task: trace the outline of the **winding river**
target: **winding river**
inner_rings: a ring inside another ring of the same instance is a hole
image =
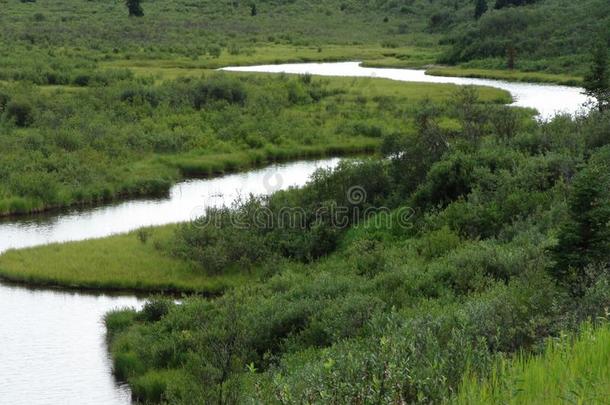
[[[0,283],[0,404],[130,404],[130,390],[113,378],[104,337],[103,314],[117,307],[140,307],[144,300],[131,296],[98,295],[52,290],[40,290]],[[317,168],[337,166],[339,159],[294,162],[212,179],[184,181],[173,187],[168,198],[139,200],[82,210],[0,220],[0,253],[10,249],[107,236],[147,226],[186,221],[200,215],[206,207],[229,204],[239,196],[267,194],[277,190],[303,185]],[[404,69],[383,69],[363,68],[356,62],[297,64],[226,68],[230,71],[305,73],[332,76],[376,77],[404,81],[492,86],[511,91],[515,100],[514,105],[538,109],[541,118],[548,118],[557,112],[578,113],[585,100],[580,89],[562,86],[515,83],[491,80],[426,76],[423,71]]]
[[[547,119],[559,113],[577,114],[584,111],[583,106],[587,101],[587,97],[582,94],[582,88],[545,84],[525,83],[486,79],[434,76],[426,75],[425,70],[409,69],[379,68],[362,67],[360,62],[338,62],[336,63],[312,63],[230,67],[222,69],[226,71],[301,74],[308,74],[324,76],[381,78],[407,82],[436,83],[447,83],[459,85],[470,85],[494,87],[509,91],[513,97],[513,106],[532,108],[538,110],[540,118]]]

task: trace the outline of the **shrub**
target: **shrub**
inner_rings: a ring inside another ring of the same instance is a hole
[[[91,77],[87,74],[80,74],[76,76],[75,76],[73,80],[73,84],[83,87],[88,86],[91,80]]]
[[[177,379],[182,377],[179,372],[172,370],[166,370],[158,371],[150,371],[140,377],[130,380],[130,384],[132,391],[132,395],[136,400],[148,403],[160,403],[164,399],[169,386]]]
[[[3,114],[6,109],[7,106],[11,99],[10,96],[2,92],[0,92],[0,116]]]
[[[157,107],[160,102],[160,97],[157,91],[151,88],[135,87],[130,87],[132,88],[127,88],[121,92],[120,97],[121,101],[130,103],[131,104],[143,103],[147,103],[153,107]]]
[[[191,89],[193,107],[197,109],[201,109],[209,103],[216,101],[223,101],[228,103],[241,105],[245,104],[247,97],[247,93],[244,87],[238,80],[221,77],[214,77],[204,81],[196,82]]]
[[[502,139],[507,140],[514,138],[520,128],[520,123],[518,113],[514,108],[508,107],[501,107],[493,110],[490,117],[490,121],[496,135]]]
[[[27,101],[23,100],[16,100],[12,99],[6,106],[6,115],[8,119],[13,121],[17,126],[22,127],[26,127],[30,125],[33,121],[33,108],[31,104]]]
[[[141,0],[125,0],[126,6],[128,8],[128,12],[130,17],[141,17],[145,14],[141,6]]]
[[[136,316],[135,312],[131,310],[116,310],[106,314],[104,320],[106,326],[108,339],[111,339],[123,331],[132,324]]]
[[[139,228],[136,233],[139,241],[143,244],[146,244],[152,235],[152,229],[150,228]]]
[[[475,164],[473,159],[468,156],[459,153],[452,155],[448,158],[436,163],[430,168],[425,182],[415,195],[413,199],[419,207],[424,207],[445,206],[470,192],[473,181],[473,171]]]
[[[169,313],[170,309],[175,305],[170,299],[162,297],[158,297],[147,301],[142,310],[138,314],[138,319],[147,322],[156,322],[160,320]]]

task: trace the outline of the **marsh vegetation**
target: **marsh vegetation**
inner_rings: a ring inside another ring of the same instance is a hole
[[[150,299],[140,310],[117,309],[104,317],[115,376],[129,384],[135,400],[146,403],[511,403],[553,401],[602,403],[608,393],[608,308],[610,304],[610,132],[608,54],[610,7],[606,0],[473,1],[469,0],[354,0],[160,1],[0,0],[0,216],[143,196],[164,196],[172,185],[187,177],[212,176],[281,160],[327,155],[368,154],[368,158],[346,159],[338,168],[318,171],[305,186],[262,196],[247,196],[226,207],[212,207],[197,221],[139,230],[102,239],[8,251],[0,256],[1,278],[44,286],[184,293],[180,301],[162,295]],[[595,106],[588,115],[560,115],[547,121],[532,119],[534,111],[505,107],[512,97],[502,90],[365,79],[219,72],[210,70],[229,65],[361,59],[368,66],[429,67],[431,74],[584,85]],[[300,214],[293,226],[285,226],[285,212]]]

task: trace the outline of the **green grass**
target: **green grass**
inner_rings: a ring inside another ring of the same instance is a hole
[[[538,72],[512,71],[508,70],[486,69],[451,67],[433,67],[426,70],[426,74],[434,76],[461,77],[476,78],[492,79],[521,82],[547,83],[571,86],[582,86],[582,77],[566,74],[555,74]]]
[[[298,159],[316,158],[326,156],[339,156],[366,153],[373,153],[377,151],[382,140],[368,139],[363,137],[352,139],[339,143],[315,146],[302,146],[290,148],[274,147],[267,147],[261,150],[256,150],[223,154],[204,155],[188,154],[158,158],[163,164],[178,168],[184,177],[207,177],[234,172],[242,171],[274,162],[281,162]]]
[[[438,47],[399,46],[390,48],[374,44],[360,45],[347,45],[333,44],[317,46],[306,46],[274,44],[261,44],[236,54],[224,52],[218,57],[200,56],[195,58],[183,57],[174,57],[163,59],[135,57],[127,59],[122,57],[107,61],[100,62],[100,67],[107,68],[131,68],[146,69],[152,71],[159,69],[173,69],[177,73],[182,69],[214,69],[229,66],[255,65],[287,63],[326,62],[353,60],[363,61],[366,66],[387,67],[421,67],[434,63],[443,50]]]
[[[456,402],[464,405],[487,404],[549,404],[607,404],[610,397],[610,325],[606,324],[596,329],[588,325],[582,328],[580,335],[572,342],[567,339],[549,342],[543,354],[539,356],[519,356],[515,359],[501,362],[494,370],[489,378],[482,381],[473,376],[465,379]]]
[[[148,292],[193,292],[209,294],[218,294],[226,289],[254,279],[255,274],[243,274],[237,271],[228,271],[221,275],[209,275],[186,262],[169,256],[159,247],[166,243],[174,233],[175,225],[151,228],[151,235],[145,244],[141,242],[136,232],[104,238],[71,243],[55,244],[21,250],[9,251],[0,256],[0,278],[10,281],[42,286],[57,286],[80,289],[125,290]]]

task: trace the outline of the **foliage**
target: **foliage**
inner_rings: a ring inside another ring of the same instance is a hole
[[[486,13],[488,9],[487,0],[476,0],[475,3],[475,8],[474,15],[475,19],[479,19],[482,15]]]
[[[126,5],[128,9],[129,15],[131,17],[141,17],[145,14],[141,5],[141,0],[125,0]]]
[[[483,14],[480,19],[459,24],[447,32],[442,42],[450,46],[439,61],[452,64],[461,63],[470,68],[506,69],[506,56],[509,49],[514,49],[515,68],[525,71],[538,71],[552,73],[566,73],[584,75],[588,68],[587,50],[590,46],[591,38],[598,37],[600,32],[607,36],[610,7],[608,3],[593,0],[576,3],[564,0],[546,1],[512,1],[498,0],[493,10]],[[544,46],[540,46],[540,38],[545,38]]]
[[[597,327],[588,324],[582,325],[582,330],[575,339],[565,336],[555,341],[549,340],[541,356],[520,355],[516,359],[500,361],[488,377],[479,382],[474,375],[465,378],[456,401],[457,404],[525,403],[549,404],[566,401],[580,403],[603,403],[607,398],[609,388],[610,338],[610,327],[605,323]]]
[[[446,51],[443,61],[466,63],[471,67],[504,69],[507,44],[512,41],[516,50],[516,68],[528,71],[543,71],[583,76],[587,65],[584,56],[592,35],[608,27],[608,3],[597,0],[586,0],[575,3],[569,0],[531,1],[498,0],[498,9],[488,10],[478,20],[473,18],[473,1],[381,0],[373,5],[363,1],[330,0],[314,6],[306,0],[253,2],[245,1],[221,2],[210,0],[196,1],[176,0],[144,2],[147,18],[129,18],[143,13],[140,0],[107,3],[91,1],[65,0],[63,8],[48,0],[33,2],[5,2],[0,63],[0,80],[28,80],[36,83],[56,85],[92,82],[103,78],[105,67],[115,65],[140,69],[150,66],[157,68],[214,67],[231,64],[273,63],[281,61],[336,60],[365,60],[379,66],[423,66],[439,61],[438,56]],[[487,2],[477,0],[478,10]],[[539,38],[545,38],[545,46],[540,46]]]
[[[585,93],[590,97],[594,99],[597,107],[602,112],[610,107],[610,73],[608,49],[608,41],[604,39],[595,44],[593,51],[593,55],[591,69],[585,77],[584,82]]]
[[[570,218],[563,226],[559,234],[559,242],[555,251],[557,262],[555,273],[559,279],[575,284],[582,280],[585,267],[597,265],[607,265],[610,254],[610,245],[608,241],[610,237],[610,148],[606,146],[591,157],[587,165],[575,178],[569,200],[569,210]]]
[[[230,270],[234,251],[247,251],[246,243],[262,254],[247,262],[249,267],[268,269],[260,282],[236,288],[216,299],[189,298],[174,306],[156,322],[142,321],[132,312],[107,318],[114,363],[125,364],[125,377],[133,385],[147,374],[176,369],[181,379],[164,378],[162,398],[172,403],[202,402],[313,403],[379,402],[440,403],[479,396],[478,379],[510,374],[507,384],[511,385],[532,361],[529,357],[544,350],[554,358],[551,340],[577,332],[582,321],[595,321],[609,304],[607,263],[608,251],[606,185],[608,147],[599,141],[598,133],[607,123],[607,115],[596,113],[587,118],[557,117],[553,122],[525,124],[496,137],[493,114],[485,113],[480,136],[473,137],[463,128],[451,131],[441,152],[429,146],[410,156],[419,159],[422,173],[414,189],[399,168],[412,143],[390,133],[384,141],[387,159],[347,163],[335,171],[319,172],[305,188],[282,192],[263,199],[249,199],[234,207],[210,213],[222,225],[213,230],[186,225],[177,232],[174,247],[191,260],[195,251],[221,248]],[[359,183],[367,193],[366,205],[389,208],[393,218],[408,207],[417,208],[408,223],[379,225],[379,215],[338,230],[322,220],[318,227],[310,220],[311,212],[330,203],[349,204],[344,192]],[[278,225],[267,227],[246,226],[239,236],[228,220],[238,218],[240,224],[254,225],[253,210],[265,208],[273,219],[284,208],[304,208],[306,224],[296,232]],[[416,110],[414,141],[440,130],[433,107],[427,101]],[[562,260],[582,259],[582,275],[556,283],[557,269],[564,269]],[[467,117],[476,103],[459,108],[454,104],[442,107],[455,119]],[[569,234],[587,238],[572,243]],[[525,364],[516,368],[496,364]],[[122,319],[132,319],[127,328]]]
[[[381,81],[371,88],[368,80],[326,79],[211,73],[199,78],[181,78],[152,84],[151,79],[129,78],[101,87],[92,84],[82,89],[47,91],[24,85],[2,85],[0,148],[5,152],[0,157],[0,214],[34,212],[65,205],[93,203],[127,196],[164,195],[175,181],[188,176],[208,176],[264,163],[292,158],[373,151],[380,143],[384,133],[397,131],[405,127],[404,116],[418,100],[426,96],[434,97],[436,102],[453,90],[453,86],[439,85],[425,88],[418,84],[400,84],[398,94],[394,83]],[[505,98],[502,91],[484,89],[480,93],[487,103]]]

